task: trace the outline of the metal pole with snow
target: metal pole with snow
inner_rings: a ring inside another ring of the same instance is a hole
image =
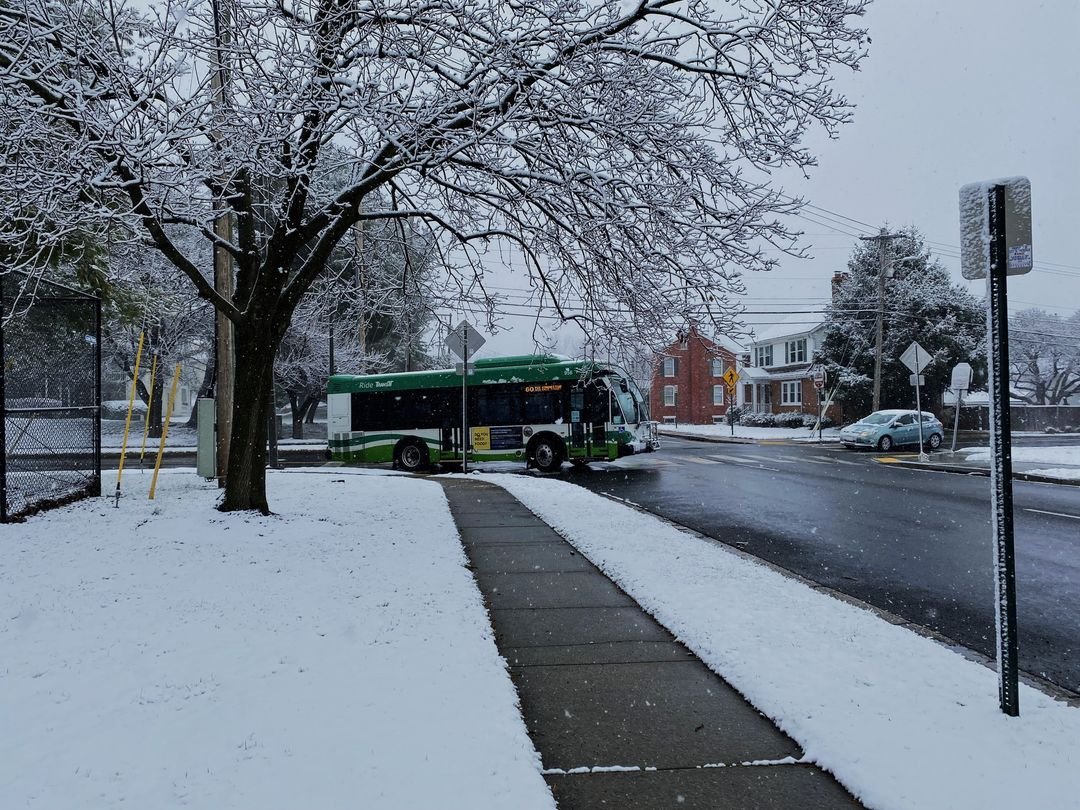
[[[1027,273],[1032,269],[1031,202],[1030,182],[1026,178],[1016,177],[964,186],[960,192],[962,271],[965,278],[988,278],[988,301],[987,326],[991,444],[992,524],[995,543],[995,605],[1000,707],[1009,716],[1019,716],[1015,564],[1013,520],[1010,407],[1008,363],[1007,276]]]

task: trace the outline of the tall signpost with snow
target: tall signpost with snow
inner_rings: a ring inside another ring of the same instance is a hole
[[[961,259],[963,277],[970,279],[988,278],[988,307],[989,409],[991,428],[992,521],[995,541],[995,564],[996,626],[1000,704],[1003,712],[1011,716],[1019,716],[1018,689],[1018,658],[1013,520],[1007,309],[1007,276],[1024,274],[1032,270],[1031,205],[1030,181],[1026,178],[1014,177],[966,185],[960,189]]]
[[[468,473],[467,456],[470,446],[468,426],[468,404],[467,385],[468,375],[475,369],[468,361],[472,356],[486,341],[468,322],[463,320],[459,325],[449,332],[444,341],[448,349],[463,361],[454,367],[462,377],[462,436],[461,440],[462,454],[462,473]]]

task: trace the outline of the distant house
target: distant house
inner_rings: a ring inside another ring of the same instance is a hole
[[[655,361],[650,389],[650,408],[653,419],[668,423],[705,424],[722,421],[727,412],[729,404],[724,374],[729,369],[738,369],[738,355],[744,350],[735,344],[722,345],[700,334],[694,326],[685,333],[677,335],[676,340],[661,352]],[[737,404],[741,403],[736,390]]]
[[[742,399],[750,410],[769,413],[797,412],[816,413],[818,408],[818,394],[810,375],[815,353],[821,346],[825,331],[824,318],[817,312],[800,312],[786,316],[782,321],[759,332],[750,344],[750,365],[742,373]],[[833,403],[826,414],[836,421],[841,421],[841,407]]]

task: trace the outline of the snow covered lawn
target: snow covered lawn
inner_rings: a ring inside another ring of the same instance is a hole
[[[940,645],[866,611],[816,591],[718,543],[693,535],[652,517],[560,481],[519,476],[485,476],[503,486],[563,534],[700,657],[803,746],[808,758],[829,770],[870,807],[880,810],[975,810],[1080,807],[1080,710],[1055,701],[1030,687],[1020,686],[1020,718],[1008,718],[999,712],[996,673]]]
[[[269,474],[269,497],[279,516],[225,515],[213,509],[219,491],[190,472],[165,471],[159,480],[157,501],[146,501],[146,479],[129,472],[119,510],[105,499],[83,502],[0,530],[0,805],[6,808],[166,808],[185,804],[200,808],[458,808],[462,810],[555,807],[516,706],[516,696],[497,649],[440,486],[393,475],[362,475],[347,471]]]
[[[1048,468],[1026,469],[1024,472],[1069,480],[1080,480],[1080,444],[1069,446],[1021,447],[1011,447],[1012,461],[1048,465]],[[966,461],[990,463],[990,448],[969,448],[956,451],[964,455]],[[1056,467],[1051,465],[1074,465],[1070,467]]]

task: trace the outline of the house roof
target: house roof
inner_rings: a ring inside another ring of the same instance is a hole
[[[784,338],[808,334],[824,325],[825,319],[820,310],[807,310],[790,313],[775,323],[765,326],[759,331],[755,329],[755,337],[751,342],[751,346],[757,346],[772,343]]]
[[[726,336],[716,336],[710,337],[703,334],[695,327],[691,326],[687,338],[697,339],[710,349],[714,347],[738,355],[746,352],[747,348]],[[667,351],[678,349],[681,342],[678,337],[659,352],[662,354]]]

